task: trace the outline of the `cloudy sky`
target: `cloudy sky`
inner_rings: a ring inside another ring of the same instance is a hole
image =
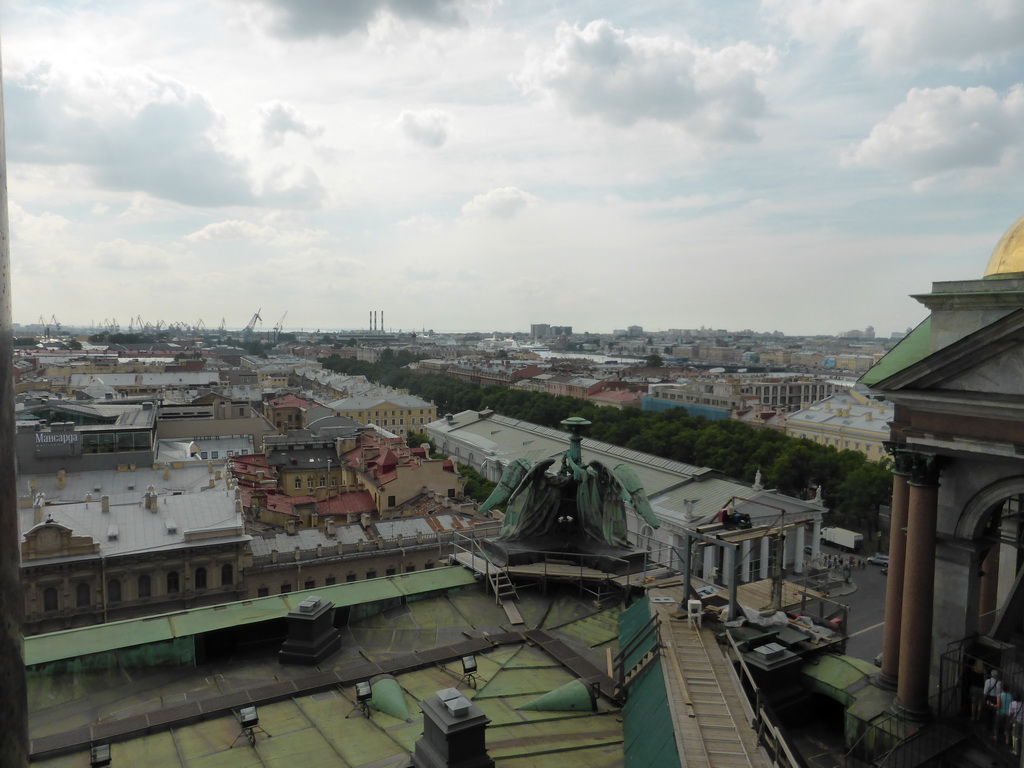
[[[601,332],[636,324],[652,329],[707,327],[830,334],[871,325],[882,335],[918,323],[926,313],[908,294],[928,292],[932,281],[980,278],[997,239],[1024,211],[1024,6],[1017,0],[944,0],[940,15],[933,0],[668,0],[664,2],[487,0],[5,0],[1,12],[15,322],[55,316],[64,324],[130,320],[242,325],[260,308],[265,324],[312,328],[366,328],[371,310],[384,310],[389,329],[520,331],[542,322]]]

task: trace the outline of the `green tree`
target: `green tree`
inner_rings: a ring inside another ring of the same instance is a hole
[[[662,367],[664,362],[662,357],[657,354],[652,354],[645,357],[645,362],[648,367]]]

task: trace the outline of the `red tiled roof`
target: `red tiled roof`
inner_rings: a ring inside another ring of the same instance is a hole
[[[351,513],[360,514],[364,512],[372,512],[376,510],[372,495],[367,491],[352,491],[337,495],[318,504],[318,513],[321,517],[335,515],[345,515]]]
[[[291,393],[289,393],[273,399],[269,401],[268,405],[275,408],[286,407],[308,408],[313,404],[309,401],[299,397]]]

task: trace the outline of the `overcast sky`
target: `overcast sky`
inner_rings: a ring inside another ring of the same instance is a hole
[[[601,332],[636,324],[652,329],[711,327],[814,334],[874,326],[881,335],[917,324],[927,313],[908,295],[930,291],[932,281],[979,278],[999,237],[1024,211],[1024,4],[1018,0],[944,0],[938,14],[934,0],[669,0],[665,2],[484,0],[95,0],[6,0],[1,12],[15,322],[99,323],[105,319],[244,325],[258,308],[268,329],[286,313],[285,327],[367,328],[370,310],[383,310],[389,329],[527,331],[533,322]]]

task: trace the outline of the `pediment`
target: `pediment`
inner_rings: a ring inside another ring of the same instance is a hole
[[[1012,395],[1024,395],[1024,345],[998,355],[941,383],[941,388],[947,390]]]
[[[963,338],[926,356],[905,368],[872,385],[873,389],[884,391],[915,390],[920,391],[939,390],[1015,396],[1024,395],[1024,310],[1018,310]]]

